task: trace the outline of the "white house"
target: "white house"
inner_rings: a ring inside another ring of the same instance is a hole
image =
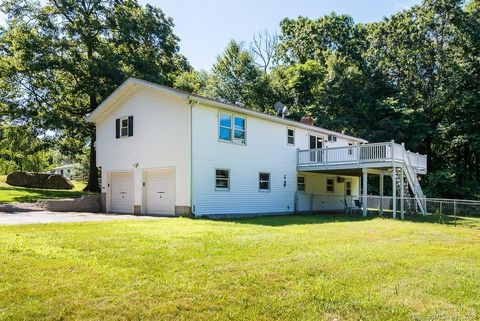
[[[363,173],[365,188],[367,173],[396,176],[399,172],[403,181],[409,169],[412,192],[420,189],[416,175],[426,172],[426,156],[406,152],[403,146],[392,143],[368,144],[365,140],[314,126],[308,117],[299,122],[256,112],[240,106],[223,103],[138,79],[130,78],[113,93],[88,117],[88,121],[95,123],[97,136],[97,165],[102,171],[102,194],[107,212],[147,214],[208,216],[221,215],[286,214],[304,211],[333,210],[351,206],[360,195],[360,177]],[[365,189],[363,204],[368,203]]]
[[[72,179],[80,175],[81,169],[81,165],[76,163],[74,164],[67,164],[52,168],[46,172],[48,173],[61,175],[69,179]]]

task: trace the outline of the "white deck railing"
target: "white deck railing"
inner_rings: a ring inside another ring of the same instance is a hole
[[[318,166],[349,165],[358,165],[367,163],[394,162],[406,163],[419,172],[426,172],[427,168],[427,156],[405,150],[403,145],[392,142],[380,143],[356,145],[337,147],[303,150],[298,150],[298,167]]]

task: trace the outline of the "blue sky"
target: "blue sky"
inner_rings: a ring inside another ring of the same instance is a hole
[[[270,31],[277,31],[279,23],[285,17],[293,18],[300,15],[312,18],[316,18],[333,11],[339,14],[350,14],[356,22],[367,22],[378,21],[387,16],[421,2],[421,0],[306,0],[205,0],[138,0],[144,4],[148,3],[160,7],[166,14],[174,19],[175,26],[174,32],[181,39],[180,46],[181,53],[185,55],[194,68],[209,70],[230,39],[249,43],[255,33],[266,29]],[[0,23],[4,22],[4,17],[0,16]]]

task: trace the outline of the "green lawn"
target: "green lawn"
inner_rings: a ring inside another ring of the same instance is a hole
[[[6,176],[0,176],[0,204],[8,203],[29,202],[34,202],[41,199],[57,198],[74,197],[78,197],[86,194],[82,191],[85,186],[85,183],[77,181],[71,181],[74,185],[74,190],[51,190],[43,189],[27,188],[17,187],[11,186],[5,183]]]
[[[480,233],[478,229],[421,222],[404,222],[378,218],[364,220],[358,217],[338,216],[293,216],[221,221],[178,219],[0,227],[0,320],[82,320],[130,320],[134,319],[187,320],[469,320],[480,319]]]

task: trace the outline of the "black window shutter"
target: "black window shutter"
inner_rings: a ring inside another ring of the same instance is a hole
[[[128,136],[133,136],[133,116],[129,116],[128,119]]]
[[[116,119],[116,138],[120,138],[120,119]]]

